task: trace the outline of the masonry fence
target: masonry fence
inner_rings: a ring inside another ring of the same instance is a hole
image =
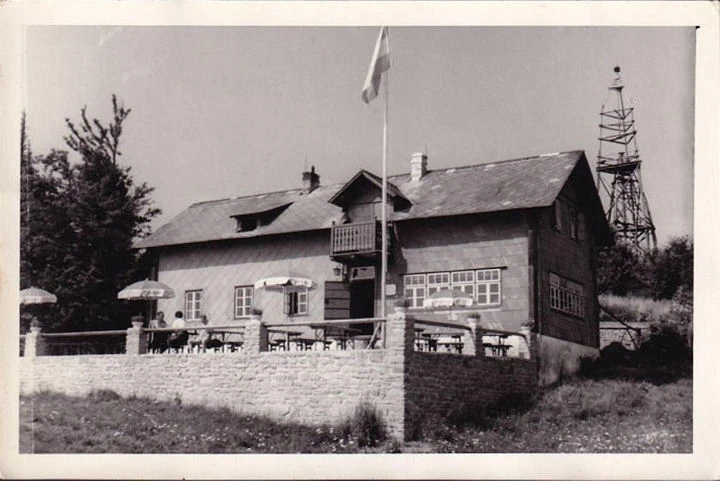
[[[267,415],[279,420],[316,425],[339,422],[351,415],[357,405],[364,402],[374,405],[384,417],[392,434],[400,440],[413,436],[415,426],[424,419],[439,421],[462,412],[482,412],[488,405],[510,397],[529,394],[537,387],[537,349],[535,335],[528,330],[518,333],[484,330],[478,318],[470,318],[466,325],[416,320],[399,308],[385,319],[323,321],[305,325],[324,332],[337,328],[351,330],[354,323],[373,323],[372,336],[358,336],[357,342],[342,344],[342,336],[331,341],[323,337],[294,343],[288,331],[304,325],[299,323],[267,323],[255,315],[240,329],[236,326],[211,326],[214,333],[222,332],[234,342],[236,349],[218,349],[203,354],[200,346],[175,352],[149,353],[149,335],[174,329],[147,329],[137,322],[125,332],[125,355],[108,354],[47,356],[49,342],[53,337],[34,326],[24,337],[24,355],[20,361],[20,391],[24,394],[47,390],[82,396],[96,389],[111,389],[124,396],[141,396],[157,400],[181,400],[185,403],[228,408],[241,413]],[[523,357],[488,356],[482,339],[489,334],[503,337],[515,335],[524,340]],[[427,327],[453,329],[448,336],[449,349],[435,348],[421,335]]]

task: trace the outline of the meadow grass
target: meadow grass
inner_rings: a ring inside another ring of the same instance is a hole
[[[212,409],[183,405],[179,402],[157,402],[142,398],[121,398],[111,391],[97,392],[88,397],[73,397],[47,392],[21,397],[20,448],[25,453],[311,453],[404,452],[444,452],[649,453],[686,453],[692,451],[692,380],[682,379],[672,383],[658,385],[642,382],[611,380],[574,380],[547,390],[531,403],[518,403],[493,406],[481,423],[448,424],[439,422],[425,429],[420,440],[401,444],[385,435],[384,424],[370,406],[360,407],[347,421],[336,426],[309,427],[297,424],[277,423],[262,417],[241,415],[226,409]]]

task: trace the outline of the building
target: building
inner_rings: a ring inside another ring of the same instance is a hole
[[[576,365],[578,357],[595,355],[599,344],[597,292],[594,261],[596,249],[613,241],[584,152],[576,151],[430,171],[426,155],[412,154],[409,173],[388,177],[389,256],[386,292],[389,304],[404,298],[410,315],[429,320],[462,319],[471,313],[480,313],[482,327],[517,332],[525,325],[539,334],[539,359],[546,381]],[[314,168],[302,174],[303,188],[194,204],[138,244],[155,256],[157,279],[175,288],[178,298],[158,301],[158,309],[170,312],[180,309],[190,321],[205,313],[214,324],[242,324],[256,308],[267,322],[304,322],[323,319],[372,318],[379,314],[381,178],[363,169],[344,184],[324,186]],[[424,308],[424,300],[442,289],[459,289],[473,299],[473,305],[465,308]],[[287,279],[285,285],[276,290],[267,279]]]

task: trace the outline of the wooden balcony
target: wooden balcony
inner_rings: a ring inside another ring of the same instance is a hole
[[[374,221],[339,225],[333,225],[331,229],[331,258],[335,261],[341,262],[359,258],[372,258],[380,254],[381,250],[381,227],[379,221],[373,220]]]

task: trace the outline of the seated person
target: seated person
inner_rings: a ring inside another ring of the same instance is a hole
[[[212,330],[209,326],[209,321],[206,315],[201,315],[201,328],[199,331],[197,340],[201,346],[205,349],[214,349],[222,346],[222,342],[217,339],[211,337]]]
[[[167,340],[170,333],[166,332],[151,332],[150,351],[156,351],[161,353],[166,350],[168,345]],[[169,327],[164,319],[164,312],[160,311],[157,314],[156,319],[151,320],[149,324],[149,328],[165,328]]]
[[[188,343],[189,335],[188,331],[185,328],[185,323],[182,311],[177,311],[175,314],[175,319],[173,322],[172,328],[179,330],[173,331],[167,339],[167,344],[169,348],[179,350]]]

